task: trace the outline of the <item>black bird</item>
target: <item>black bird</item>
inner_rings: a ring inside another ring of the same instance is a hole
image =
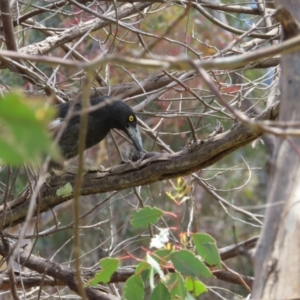
[[[95,106],[100,106],[88,113],[88,121],[86,137],[85,149],[88,149],[97,144],[106,137],[110,130],[114,128],[121,130],[126,133],[139,153],[143,151],[143,145],[139,129],[137,123],[137,119],[131,107],[120,100],[112,100],[106,96],[98,97],[90,100],[90,110]],[[80,100],[73,105],[69,102],[63,103],[57,106],[57,119],[50,124],[50,130],[57,133],[67,115],[69,109],[72,109],[72,113],[73,115],[68,122],[58,142],[62,154],[65,159],[70,159],[78,155],[78,144],[80,124],[80,112],[82,108],[82,104]],[[61,166],[52,162],[50,164],[50,168],[61,168]]]

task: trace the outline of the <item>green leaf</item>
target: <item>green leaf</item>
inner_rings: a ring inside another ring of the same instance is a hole
[[[143,261],[139,263],[136,268],[135,273],[136,274],[137,274],[141,275],[142,279],[144,282],[149,279],[151,268],[150,264],[146,262]]]
[[[191,277],[189,275],[186,279],[186,286],[187,290],[193,294],[196,297],[205,292],[207,292],[207,289],[205,285],[201,282],[197,280],[195,280]]]
[[[175,273],[171,273],[166,276],[168,278],[167,279],[166,283],[169,291],[170,291],[172,300],[173,299],[185,299],[187,295],[187,292],[182,275],[180,273],[176,272]]]
[[[0,98],[0,164],[10,164],[16,166],[20,165],[23,163],[40,163],[41,159],[46,155],[49,155],[53,158],[58,158],[58,150],[52,147],[52,138],[48,132],[47,127],[54,114],[54,110],[44,107],[43,103],[38,102],[37,100],[33,101],[30,99],[16,93],[10,93]]]
[[[150,300],[171,300],[171,294],[163,282],[159,282],[155,288],[154,289],[150,297]]]
[[[19,154],[18,148],[5,141],[0,138],[0,167],[2,163],[3,164],[9,164],[17,166],[20,165],[24,162],[24,158],[20,152]]]
[[[170,260],[170,256],[172,252],[172,250],[168,249],[159,249],[150,254],[153,258],[154,259],[161,265],[165,265]]]
[[[192,295],[189,293],[187,293],[187,295],[184,300],[196,300],[193,295]]]
[[[145,294],[144,290],[144,286],[143,281],[140,275],[133,275],[125,282],[123,290],[123,300],[144,300],[144,294]]]
[[[111,277],[117,270],[119,265],[119,261],[118,259],[110,258],[104,258],[106,259],[102,259],[100,262],[101,269],[99,273],[95,274],[94,278],[87,282],[91,285],[93,286],[97,285],[99,283],[107,283],[109,282]]]
[[[221,265],[221,261],[218,249],[216,245],[216,242],[214,238],[207,234],[198,233],[193,235],[193,241],[197,252],[206,263],[211,266],[217,266],[219,270],[220,269],[222,268]]]
[[[133,227],[137,228],[141,227],[142,228],[147,228],[148,224],[155,224],[158,220],[158,219],[162,217],[163,213],[164,212],[157,208],[148,207],[150,206],[145,206],[144,208],[138,211],[133,213],[131,223]]]
[[[172,253],[171,258],[171,260],[174,266],[177,271],[186,275],[194,277],[198,277],[199,276],[207,278],[212,277],[212,274],[208,268],[191,252],[187,250],[180,250],[180,251]]]

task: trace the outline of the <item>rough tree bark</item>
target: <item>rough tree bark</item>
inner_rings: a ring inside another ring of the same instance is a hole
[[[267,209],[265,221],[257,250],[255,261],[255,280],[252,299],[300,299],[300,267],[299,263],[300,257],[299,247],[300,239],[299,233],[300,227],[300,207],[299,203],[300,195],[300,186],[299,182],[300,176],[300,137],[288,137],[284,139],[278,137],[273,157],[269,181]],[[282,71],[281,76],[281,104],[279,120],[283,122],[295,121],[299,122],[300,118],[299,88],[300,82],[300,52],[298,51],[291,54],[282,55],[281,64]],[[300,21],[300,2],[297,0],[278,0],[276,4],[282,6],[292,14],[293,18],[280,19],[283,27],[283,40],[299,34],[299,26],[292,20]]]

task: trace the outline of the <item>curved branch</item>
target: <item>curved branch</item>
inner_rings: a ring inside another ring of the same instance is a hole
[[[153,183],[162,180],[187,175],[211,165],[230,153],[253,141],[263,134],[263,130],[258,126],[254,128],[249,128],[241,124],[231,130],[216,136],[204,142],[198,143],[192,147],[173,154],[163,153],[137,163],[129,163],[116,166],[101,172],[88,172],[84,177],[81,195],[87,195],[107,192],[137,186]],[[35,214],[35,215],[44,212],[57,205],[73,198],[74,190],[74,180],[75,176],[71,174],[65,174],[53,179],[50,184],[44,184]],[[29,199],[5,212],[0,214],[0,219],[4,219],[4,228],[21,223],[25,219],[29,203]],[[264,111],[256,120],[273,120],[278,116],[279,108],[279,101]]]
[[[48,275],[61,282],[68,286],[70,289],[78,294],[78,287],[76,281],[75,273],[72,269],[51,261],[45,259],[31,254],[22,248],[16,257],[17,262],[24,266],[41,274]],[[85,290],[86,295],[89,300],[93,300],[97,299],[102,300],[119,300],[120,298],[104,292],[100,289],[87,286]],[[2,238],[0,242],[0,254],[5,257],[7,256],[7,246],[11,249],[16,245],[11,242],[6,238]]]

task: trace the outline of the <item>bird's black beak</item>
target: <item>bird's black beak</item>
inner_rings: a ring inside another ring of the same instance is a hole
[[[143,145],[139,129],[140,128],[136,127],[130,126],[126,128],[128,136],[129,136],[133,143],[133,144],[138,151],[141,152],[143,151]]]

